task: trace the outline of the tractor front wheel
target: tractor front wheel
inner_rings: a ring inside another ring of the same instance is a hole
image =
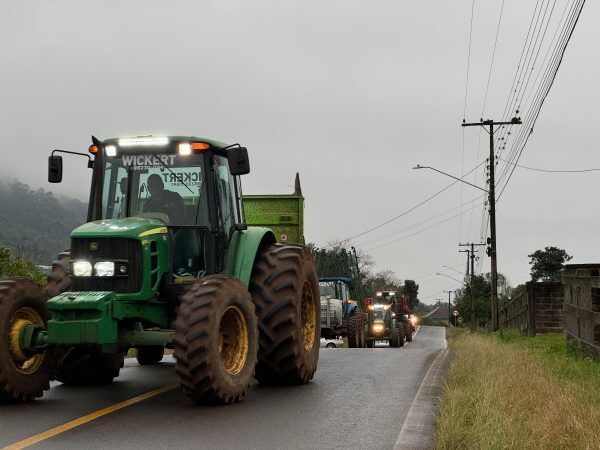
[[[94,347],[81,347],[77,346],[61,351],[63,355],[59,358],[58,369],[56,375],[57,380],[64,384],[76,386],[91,386],[111,383],[119,375],[120,371],[124,364],[124,353],[101,353],[100,350]]]
[[[53,354],[48,350],[42,353],[31,354],[21,347],[21,334],[27,325],[32,325],[45,328],[50,315],[46,307],[46,295],[42,289],[37,283],[23,279],[6,279],[0,281],[0,400],[21,402],[30,401],[37,397],[41,397],[44,390],[49,389],[49,382],[53,374],[54,362]]]
[[[256,377],[262,384],[301,384],[309,382],[313,377],[318,364],[320,333],[320,303],[319,286],[312,255],[305,246],[273,244],[264,249],[256,258],[250,282],[250,290],[256,309],[259,327],[259,349]]]
[[[140,365],[156,365],[163,359],[164,355],[164,346],[141,346],[136,348],[136,359]]]
[[[250,294],[246,288],[237,278],[221,275],[210,275],[193,284],[181,298],[174,327],[175,331],[174,340],[175,348],[174,355],[176,362],[175,368],[184,392],[195,402],[205,404],[225,404],[237,402],[245,396],[253,379],[257,355],[257,329],[255,313]]]

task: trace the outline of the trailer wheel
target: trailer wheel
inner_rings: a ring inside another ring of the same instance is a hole
[[[407,329],[407,333],[405,337],[406,342],[412,342],[413,336],[412,326],[409,325],[409,326],[404,327]]]
[[[44,289],[50,299],[66,291],[70,288],[71,283],[69,262],[71,254],[69,250],[68,250],[59,254],[52,264],[52,271],[47,277],[47,283]]]
[[[121,369],[124,364],[124,353],[101,353],[98,348],[85,346],[77,346],[63,350],[59,361],[56,375],[56,379],[64,384],[76,386],[91,386],[111,383],[113,379],[118,377]]]
[[[312,256],[306,247],[298,245],[289,245],[273,244],[264,249],[256,258],[250,282],[250,289],[258,318],[259,334],[259,349],[256,377],[262,384],[301,384],[309,382],[313,377],[317,367],[319,352],[320,328],[320,301],[318,280]]]
[[[35,354],[29,354],[21,348],[20,339],[20,334],[26,325],[34,325],[45,328],[49,315],[46,305],[46,295],[40,286],[35,282],[23,279],[5,279],[0,281],[0,400],[6,401],[25,402],[42,396],[44,390],[49,389],[49,382],[52,377],[54,366],[53,354],[48,350],[43,353]]]
[[[197,403],[210,404],[224,404],[237,402],[245,396],[253,379],[257,354],[257,329],[254,307],[247,289],[237,278],[221,275],[210,275],[193,284],[181,298],[174,326],[175,330],[174,341],[175,347],[174,356],[176,360],[175,369],[184,392]]]
[[[164,354],[164,346],[141,346],[136,348],[136,359],[140,365],[155,365],[159,363],[163,358]]]

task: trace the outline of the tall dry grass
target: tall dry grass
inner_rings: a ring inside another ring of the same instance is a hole
[[[441,404],[435,449],[600,449],[600,407],[594,395],[590,395],[589,379],[584,383],[578,383],[577,379],[571,380],[556,375],[560,368],[548,369],[548,362],[524,346],[504,343],[494,337],[461,333],[450,342],[457,354],[450,370]],[[552,364],[560,364],[561,359],[554,359]],[[600,385],[596,385],[596,392],[600,389]]]

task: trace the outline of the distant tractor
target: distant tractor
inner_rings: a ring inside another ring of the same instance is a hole
[[[350,299],[350,290],[353,280],[347,277],[321,277],[319,280],[320,290],[321,312],[321,335],[327,339],[333,339],[337,336],[347,337],[349,348],[358,348],[365,347],[366,343],[365,338],[365,316],[357,302]]]
[[[72,231],[70,251],[59,254],[45,287],[23,279],[0,280],[0,400],[28,401],[41,396],[53,377],[66,384],[88,385],[112,382],[123,366],[124,352],[135,347],[140,365],[157,364],[163,357],[165,347],[174,349],[175,369],[184,392],[197,403],[235,403],[244,397],[254,377],[262,384],[302,384],[312,379],[317,367],[320,340],[319,285],[311,253],[303,245],[279,244],[269,228],[246,226],[239,176],[250,172],[247,148],[189,136],[143,136],[103,140],[94,139],[88,154],[76,153],[88,158],[88,167],[93,170],[87,223]],[[55,153],[73,153],[55,149],[49,159],[49,181],[55,183],[62,180],[62,158]]]
[[[377,341],[388,341],[390,347],[403,347],[405,342],[407,333],[409,333],[404,316],[396,313],[392,308],[397,304],[396,293],[393,291],[381,291],[376,293],[375,299],[369,298],[366,302],[368,313],[368,323],[366,341],[367,347],[373,347]]]

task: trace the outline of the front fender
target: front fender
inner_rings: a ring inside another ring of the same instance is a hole
[[[248,286],[257,254],[264,246],[276,243],[276,237],[270,229],[261,227],[248,227],[248,229],[241,231],[235,231],[230,240],[225,271],[226,274],[236,277],[246,286]]]

